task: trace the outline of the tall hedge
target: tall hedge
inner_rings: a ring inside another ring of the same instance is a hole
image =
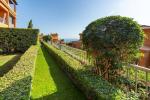
[[[13,52],[24,52],[32,45],[36,45],[37,43],[38,36],[39,30],[37,29],[26,29],[10,28],[0,28],[0,49],[1,51],[6,53]]]

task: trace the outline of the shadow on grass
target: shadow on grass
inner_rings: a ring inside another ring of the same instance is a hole
[[[7,71],[8,73],[10,69],[11,70],[16,63],[17,63],[21,56],[21,54],[18,54],[15,56],[6,63],[0,67],[0,77],[4,77],[2,76],[7,73]]]
[[[65,74],[58,66],[59,66],[54,59],[51,58],[50,55],[44,47],[41,47],[42,49],[43,54],[47,63],[49,66],[49,70],[52,77],[55,83],[57,88],[57,92],[53,93],[54,94],[49,94],[49,95],[34,99],[35,100],[85,100],[85,97],[81,91],[77,89]]]
[[[16,81],[9,86],[9,87],[6,88],[2,87],[5,88],[1,91],[0,92],[0,100],[28,100],[30,92],[31,80],[31,76],[27,76],[29,77],[26,77],[22,79]]]
[[[60,67],[65,70],[68,77],[69,75],[70,80],[72,80],[74,84],[76,84],[77,87],[83,91],[87,98],[87,100],[111,100],[115,98],[119,98],[123,95],[119,88],[114,86],[108,82],[104,80],[98,75],[94,75],[91,71],[87,70],[78,69],[78,71],[76,72],[73,71],[75,70],[69,69],[67,68],[68,64],[66,62],[59,59],[55,59],[59,57],[59,55],[57,56],[54,55],[50,52],[46,51],[46,47],[45,46],[45,51],[42,47],[43,53],[44,55],[46,60],[50,67],[50,72],[52,76],[54,79],[56,86],[58,90],[56,93],[39,98],[37,100],[81,100],[85,99],[85,95],[82,99],[83,93],[79,92],[79,90],[78,89],[78,94],[73,99],[71,99],[67,94],[65,99],[63,96],[56,98],[55,97],[59,96],[60,93],[63,92],[62,89],[64,84],[61,84],[62,79],[59,80],[55,77],[57,77],[59,72],[53,70],[56,70],[55,67],[56,66],[56,68]],[[53,61],[57,62],[58,67],[55,63],[54,65],[56,65],[52,67],[50,65],[55,62],[51,62],[52,60],[52,59],[47,57],[47,56],[51,56],[53,55]],[[79,78],[75,77],[77,75],[76,73],[81,74],[79,75],[84,75],[84,78],[83,76]],[[64,94],[66,91],[67,90],[64,90]],[[68,95],[69,93],[70,93],[69,91]],[[49,63],[50,62],[52,63]],[[67,71],[68,70],[70,71]]]

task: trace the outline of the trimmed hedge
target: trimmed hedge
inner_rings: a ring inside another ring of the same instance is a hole
[[[29,100],[31,87],[32,75],[34,74],[32,74],[34,69],[36,57],[37,55],[38,47],[36,46],[31,46],[21,57],[20,59],[13,68],[12,70],[11,70],[2,77],[0,77],[0,100],[2,99],[3,100]]]
[[[1,51],[6,53],[15,52],[24,52],[32,45],[36,45],[37,43],[39,30],[37,29],[26,29],[10,28],[0,28],[0,50],[3,50]]]
[[[108,82],[104,80],[99,76],[98,75],[94,75],[88,70],[89,69],[84,67],[86,66],[81,65],[80,62],[79,62],[73,58],[69,55],[64,52],[53,47],[44,42],[42,43],[44,46],[53,57],[58,63],[61,67],[67,74],[77,87],[82,91],[83,91],[88,99],[101,100],[118,100],[125,99],[125,95],[120,89],[116,88],[113,86]]]

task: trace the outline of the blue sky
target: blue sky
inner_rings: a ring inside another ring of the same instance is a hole
[[[23,28],[27,27],[28,23],[29,20],[32,19],[35,28],[39,28],[42,33],[48,34],[52,32],[57,32],[60,36],[62,38],[79,38],[78,34],[84,30],[85,28],[90,22],[102,17],[106,16],[115,15],[119,15],[131,17],[135,20],[142,24],[150,25],[150,0],[16,0],[18,1],[17,12],[17,27]]]

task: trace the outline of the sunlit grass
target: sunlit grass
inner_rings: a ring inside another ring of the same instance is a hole
[[[13,55],[0,55],[0,66],[2,66],[14,57],[17,56],[15,54]]]
[[[49,70],[49,66],[46,61],[43,54],[42,50],[40,49],[38,53],[37,59],[36,62],[36,66],[33,80],[32,87],[32,96],[33,98],[37,98],[48,95],[49,94],[51,94],[57,91],[57,89],[54,82],[53,78],[52,78]]]
[[[43,48],[42,47],[39,51],[37,58],[35,72],[33,80],[31,96],[31,99],[48,100],[83,100],[85,99],[82,93],[72,84],[71,80],[69,80],[65,74],[60,70],[58,65],[57,64],[51,57],[47,51]]]

